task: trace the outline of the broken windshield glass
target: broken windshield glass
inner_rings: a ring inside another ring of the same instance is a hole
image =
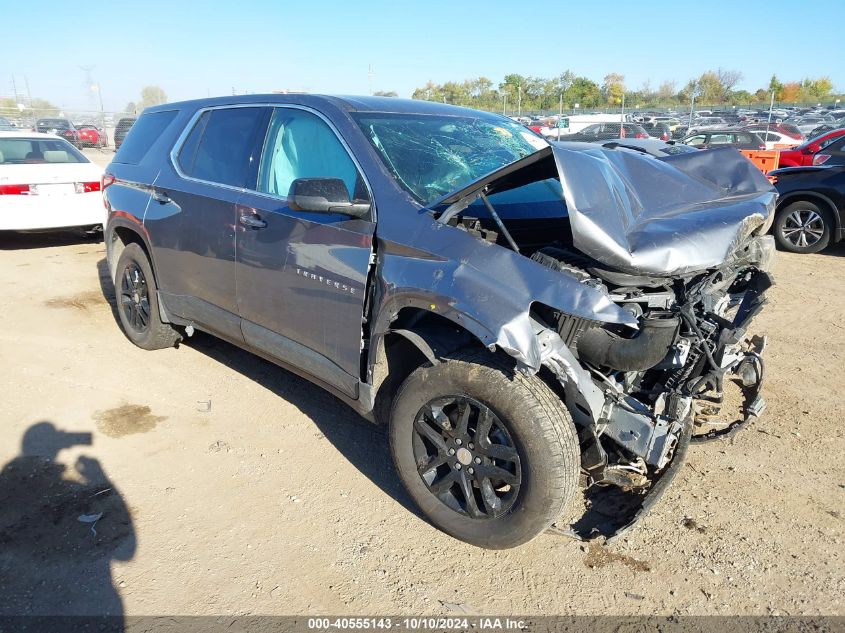
[[[500,117],[492,116],[466,117],[398,114],[394,113],[360,113],[354,117],[388,168],[405,188],[425,206],[489,173],[528,155],[548,144],[518,123]]]

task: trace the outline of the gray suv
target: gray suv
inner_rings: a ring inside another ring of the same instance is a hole
[[[423,101],[307,95],[255,95],[175,103],[148,108],[134,124],[104,175],[103,193],[108,212],[105,239],[122,328],[133,343],[145,349],[169,348],[200,329],[245,348],[325,388],[366,418],[386,425],[398,475],[428,521],[455,537],[482,547],[505,548],[525,543],[556,523],[580,535],[615,535],[628,528],[666,489],[691,442],[729,435],[762,410],[762,338],[746,339],[747,324],[763,305],[773,244],[768,232],[777,195],[763,175],[733,149],[656,157],[619,145],[548,143],[523,126],[498,115]],[[746,404],[742,417],[715,416],[728,381],[741,383]]]

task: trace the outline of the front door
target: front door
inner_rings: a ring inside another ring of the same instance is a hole
[[[375,225],[370,219],[356,219],[343,215],[292,211],[287,202],[291,183],[298,178],[339,178],[345,183],[351,200],[370,201],[370,194],[360,172],[335,130],[321,117],[308,110],[292,107],[276,107],[273,111],[259,164],[254,191],[246,191],[238,201],[236,287],[244,338],[248,344],[288,363],[356,398],[362,343],[362,321]]]

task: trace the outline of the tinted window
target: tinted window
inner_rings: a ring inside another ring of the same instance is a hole
[[[750,144],[753,142],[751,136],[747,134],[743,134],[739,133],[741,134],[736,134],[736,139],[738,143],[745,144]]]
[[[52,129],[70,129],[70,124],[68,120],[62,119],[41,119],[37,121],[36,127]]]
[[[178,154],[177,162],[180,168],[185,175],[192,176],[193,172],[196,155],[200,140],[204,132],[212,111],[207,111],[201,116],[184,142]]]
[[[190,176],[201,180],[239,187],[244,186],[252,150],[254,136],[263,111],[260,107],[214,109],[208,112],[208,118],[198,142]]]
[[[129,129],[133,125],[136,120],[135,118],[123,118],[118,121],[116,127],[116,131],[125,131]]]
[[[367,194],[357,169],[346,149],[331,128],[319,117],[308,112],[296,109],[276,108],[273,113],[262,156],[257,187],[258,191],[283,197],[287,197],[292,181],[301,178],[335,178],[344,181],[350,199],[368,199]]]
[[[177,111],[171,110],[142,115],[131,128],[120,148],[115,155],[114,162],[128,164],[137,164],[141,162],[155,142],[176,116]]]

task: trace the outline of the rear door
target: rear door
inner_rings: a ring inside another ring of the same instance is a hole
[[[344,215],[293,211],[288,204],[288,194],[292,181],[299,178],[338,178],[344,182],[351,200],[368,201],[372,199],[361,171],[335,129],[319,114],[301,107],[274,107],[251,189],[241,196],[238,207],[237,246],[237,299],[244,339],[250,345],[292,365],[356,398],[360,364],[363,313],[375,225],[371,218],[354,219]]]
[[[235,226],[237,221],[236,204],[243,190],[251,162],[259,157],[252,153],[267,110],[259,106],[225,106],[201,110],[193,118],[155,181],[153,195],[145,220],[157,237],[157,258],[167,264],[160,266],[159,281],[167,309],[180,317],[235,341],[241,341],[235,285]]]

